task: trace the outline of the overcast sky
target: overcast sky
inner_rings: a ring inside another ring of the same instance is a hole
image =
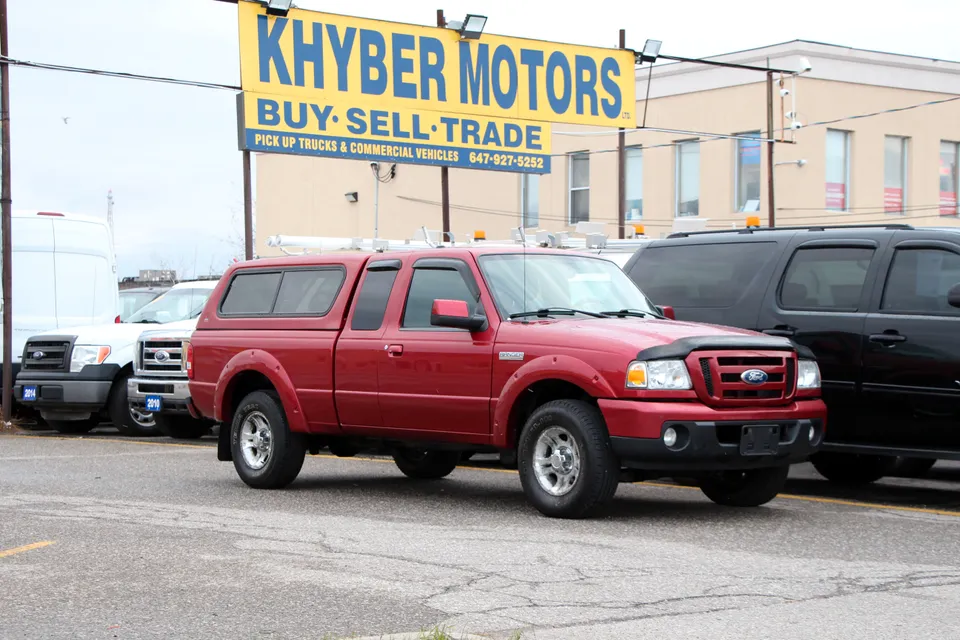
[[[221,271],[234,256],[242,253],[242,185],[233,93],[56,72],[14,68],[12,75],[12,164],[14,208],[67,211],[105,216],[107,191],[113,189],[120,275],[134,275],[138,269],[165,266],[190,274]],[[435,9],[444,8],[448,19],[460,19],[468,12],[488,15],[487,32],[598,46],[616,46],[619,28],[627,30],[627,45],[638,50],[647,37],[664,40],[662,52],[695,58],[800,38],[941,59],[960,60],[960,4],[955,0],[812,0],[792,2],[691,0],[651,3],[598,0],[563,3],[576,9],[559,9],[560,3],[528,0],[476,0],[464,1],[298,0],[301,8],[430,25],[435,24]],[[239,84],[236,7],[211,0],[9,0],[11,56],[18,59],[232,84]]]

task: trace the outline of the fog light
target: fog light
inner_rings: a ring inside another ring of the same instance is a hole
[[[668,447],[672,447],[676,444],[678,439],[678,435],[676,431],[673,427],[668,427],[664,432],[662,437],[664,444]]]
[[[811,442],[815,441],[817,433],[816,428],[816,427],[812,425],[809,427],[808,436],[810,442]]]

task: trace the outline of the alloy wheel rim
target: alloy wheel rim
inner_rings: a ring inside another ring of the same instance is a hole
[[[534,472],[540,487],[551,496],[559,497],[568,494],[575,486],[581,474],[582,462],[579,446],[570,432],[563,427],[553,426],[543,431],[539,436],[534,447],[533,462]]]

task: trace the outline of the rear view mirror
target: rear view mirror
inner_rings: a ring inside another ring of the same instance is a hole
[[[672,306],[659,306],[657,308],[663,316],[671,320],[675,320],[676,318],[674,310]]]
[[[952,287],[948,292],[948,304],[953,307],[960,308],[960,283]]]
[[[433,302],[431,313],[431,326],[466,329],[472,332],[481,330],[487,325],[485,316],[471,314],[468,304],[462,300],[448,300],[438,299]]]

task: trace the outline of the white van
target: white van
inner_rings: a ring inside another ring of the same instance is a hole
[[[75,214],[31,211],[14,211],[12,215],[13,285],[12,295],[13,331],[12,349],[14,376],[19,372],[25,343],[30,336],[46,331],[86,325],[117,322],[119,314],[119,305],[117,269],[112,238],[105,220]]]

